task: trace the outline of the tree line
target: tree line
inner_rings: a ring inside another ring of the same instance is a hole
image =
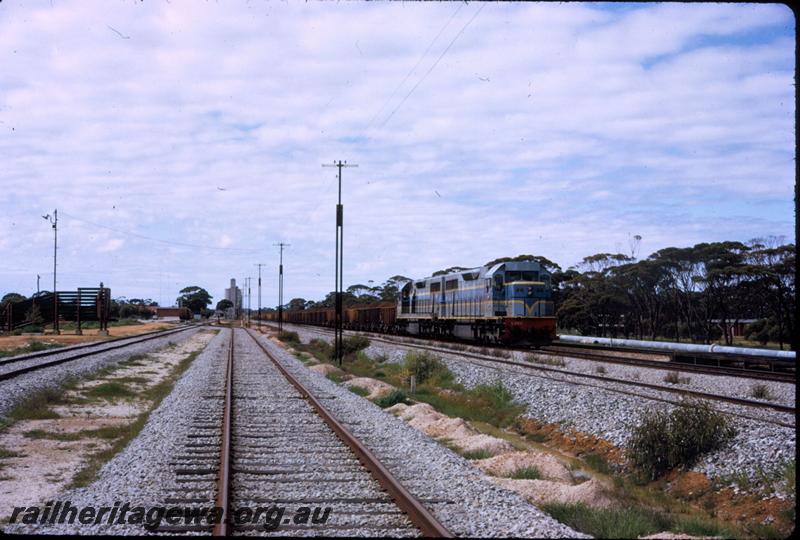
[[[487,262],[486,266],[508,261],[535,260],[552,273],[553,294],[560,331],[607,337],[662,339],[708,343],[721,339],[730,345],[733,341],[732,333],[722,330],[746,320],[755,320],[746,327],[745,338],[765,344],[769,341],[797,350],[795,277],[796,253],[795,244],[784,244],[781,237],[756,238],[747,242],[729,241],[697,244],[691,247],[671,247],[662,249],[642,259],[637,258],[639,236],[634,236],[630,254],[600,253],[584,257],[579,263],[564,270],[557,264],[542,256],[526,255],[500,258]],[[378,286],[352,285],[343,293],[344,306],[396,300],[399,287],[410,278],[396,275]],[[285,305],[285,309],[304,309],[335,306],[335,292],[330,292],[319,302],[295,298]],[[432,274],[437,275],[466,268],[452,267]]]
[[[554,267],[553,277],[560,328],[574,329],[586,335],[635,337],[641,339],[663,338],[708,343],[724,337],[725,344],[732,344],[732,333],[721,331],[743,320],[757,320],[748,326],[745,337],[765,344],[769,341],[779,342],[781,348],[788,343],[793,351],[797,346],[795,311],[796,300],[795,285],[796,252],[794,244],[782,244],[779,238],[772,237],[764,239],[754,239],[746,243],[731,241],[697,244],[691,247],[662,249],[641,260],[624,254],[602,253],[586,257],[578,264],[564,271]]]

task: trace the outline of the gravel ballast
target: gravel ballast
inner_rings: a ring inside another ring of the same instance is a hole
[[[596,381],[505,365],[500,365],[461,356],[458,351],[442,351],[433,354],[440,356],[455,376],[456,381],[469,388],[481,384],[500,380],[527,409],[526,415],[547,423],[560,423],[563,427],[591,434],[620,447],[625,446],[631,427],[642,413],[652,407],[674,407],[659,400],[680,401],[680,396],[670,393]],[[795,457],[796,429],[764,422],[759,419],[772,419],[794,425],[794,417],[790,414],[714,402],[713,407],[722,411],[745,414],[754,419],[730,416],[738,433],[727,448],[705,455],[692,469],[707,474],[710,478],[726,482],[735,475],[746,474],[751,481],[757,482],[764,472],[773,472]],[[633,378],[637,371],[643,382],[662,384],[665,371],[644,369],[586,360],[567,358],[566,370],[586,364],[582,369],[592,373],[599,364],[605,365],[609,376]],[[726,395],[746,394],[752,382],[732,377],[690,374],[695,390]],[[388,362],[401,362],[404,354],[415,346],[411,343],[388,344],[373,340],[366,353],[373,357],[384,356]],[[314,338],[332,341],[332,335],[315,328],[291,325],[304,342]],[[786,383],[766,382],[771,392],[783,402],[794,399],[794,387]]]
[[[429,508],[440,521],[456,535],[474,537],[586,537],[560,523],[529,503],[519,495],[493,484],[467,460],[365,399],[360,397],[321,375],[310,370],[281,347],[262,337],[263,342],[291,373],[316,394],[332,396],[325,403],[339,420],[348,424],[348,428],[371,449],[415,496],[424,500],[443,501],[428,504]]]
[[[513,537],[586,537],[549,517],[516,494],[491,483],[469,462],[370,402],[305,367],[282,348],[263,337],[259,337],[268,349],[299,379],[330,408],[331,412],[371,449],[414,495],[421,499],[441,522],[458,536]],[[164,498],[181,487],[176,481],[174,471],[176,456],[180,455],[197,416],[200,400],[210,392],[217,392],[230,333],[224,329],[195,360],[176,384],[173,391],[150,416],[142,431],[129,445],[102,468],[96,481],[86,488],[66,493],[57,500],[69,500],[73,506],[111,506],[116,500],[144,506],[164,505]],[[14,525],[8,528],[9,532],[65,534],[143,534],[142,526],[102,525]],[[255,343],[248,347],[241,339],[237,339],[238,354],[254,355]],[[197,493],[183,493],[204,499],[210,496],[209,483],[198,486]],[[247,485],[252,497],[260,487],[259,481]],[[283,495],[266,488],[264,495],[270,497]],[[288,428],[295,425],[290,422],[284,431],[295,436],[299,433]],[[320,486],[320,494],[326,494],[324,486]]]
[[[163,347],[170,342],[177,343],[188,339],[197,332],[200,328],[192,328],[181,332],[172,333],[168,335],[139,343],[134,343],[125,347],[78,359],[27,373],[11,379],[0,382],[0,416],[4,415],[22,398],[40,389],[57,387],[68,378],[86,376],[109,364],[121,362],[136,354],[145,354]],[[33,363],[55,360],[69,356],[71,351],[59,349],[53,355],[49,355],[46,359],[39,358],[34,360],[28,360],[20,364],[8,364],[5,369],[10,369]]]
[[[57,501],[68,501],[75,507],[91,507],[113,506],[114,502],[130,503],[131,507],[140,505],[145,507],[164,506],[164,496],[174,484],[174,475],[170,463],[182,449],[183,440],[190,430],[199,397],[211,387],[219,387],[219,367],[226,354],[228,339],[224,332],[219,332],[208,344],[178,381],[173,390],[150,415],[141,432],[124,449],[101,468],[96,481],[86,487],[69,491],[58,497]],[[4,528],[9,533],[54,534],[87,534],[140,535],[148,532],[140,525],[76,524],[34,525],[12,524]],[[182,335],[186,340],[190,331]],[[167,338],[162,347],[171,339]]]

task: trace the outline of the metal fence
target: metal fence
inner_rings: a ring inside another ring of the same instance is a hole
[[[38,324],[54,324],[54,330],[59,331],[59,321],[69,321],[77,323],[77,332],[80,333],[82,323],[92,321],[100,321],[100,330],[107,330],[111,301],[110,288],[103,287],[101,282],[101,287],[85,288],[79,288],[75,291],[59,291],[55,293],[46,293],[20,302],[8,303],[0,312],[0,329],[10,332],[18,328]]]

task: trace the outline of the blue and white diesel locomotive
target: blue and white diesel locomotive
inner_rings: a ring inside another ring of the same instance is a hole
[[[501,262],[492,266],[459,271],[409,282],[401,288],[397,301],[396,323],[400,331],[416,335],[451,336],[469,340],[488,342],[505,342],[548,343],[555,339],[556,319],[553,311],[551,275],[536,261]]]

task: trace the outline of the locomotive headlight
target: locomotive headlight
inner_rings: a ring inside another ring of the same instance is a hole
[[[528,287],[527,291],[527,295],[530,296],[533,294],[533,287]]]

